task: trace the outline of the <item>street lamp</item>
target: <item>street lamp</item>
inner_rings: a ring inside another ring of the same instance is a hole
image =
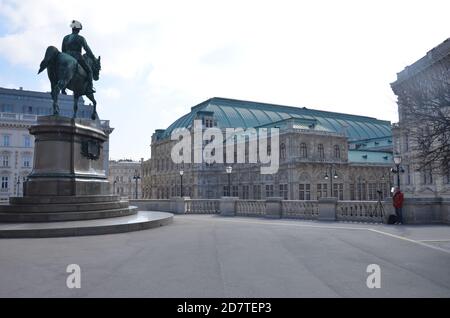
[[[229,166],[226,168],[226,172],[228,176],[228,196],[231,197],[231,178],[232,168],[233,167]]]
[[[17,180],[17,196],[21,195],[20,194],[20,178],[18,175]]]
[[[138,170],[135,170],[135,174],[134,174],[133,178],[135,181],[135,199],[138,199],[138,180],[141,178],[137,171]]]
[[[179,173],[180,173],[181,184],[180,188],[181,186],[181,192],[180,190],[181,196],[182,197],[184,196],[183,189],[183,179],[184,171],[182,170],[181,169]]]
[[[329,166],[330,177],[328,174],[328,171],[326,171],[324,178],[326,180],[330,180],[330,186],[331,186],[330,190],[331,198],[333,195],[333,179],[338,179],[339,176],[338,175],[336,169],[335,170],[333,175],[333,166]],[[331,179],[330,176],[333,176]]]
[[[395,156],[394,157],[394,163],[396,167],[395,170],[393,167],[391,170],[392,173],[397,174],[397,182],[398,188],[400,191],[400,173],[404,173],[405,172],[403,168],[400,165],[402,161],[402,160],[401,156],[397,155]]]

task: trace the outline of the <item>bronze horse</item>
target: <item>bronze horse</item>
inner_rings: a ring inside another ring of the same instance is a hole
[[[75,118],[77,111],[79,98],[84,95],[93,102],[93,111],[91,117],[94,121],[98,116],[96,110],[96,101],[93,93],[87,92],[87,75],[85,70],[80,66],[75,58],[68,54],[60,52],[55,46],[49,46],[46,51],[44,58],[40,65],[39,74],[44,70],[47,69],[49,79],[51,83],[51,94],[53,101],[53,115],[59,115],[58,96],[62,90],[68,89],[73,91],[74,101],[74,111],[73,118]],[[101,69],[100,57],[94,60],[90,58],[85,53],[84,57],[89,66],[92,68],[93,78],[96,82],[99,78],[99,74]]]

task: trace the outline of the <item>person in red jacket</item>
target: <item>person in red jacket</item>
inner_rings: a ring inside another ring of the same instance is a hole
[[[396,188],[393,197],[393,206],[394,206],[397,217],[397,223],[402,223],[403,225],[402,207],[403,207],[404,196],[402,192],[401,192],[399,188]]]

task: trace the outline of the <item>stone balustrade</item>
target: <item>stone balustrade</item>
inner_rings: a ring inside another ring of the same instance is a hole
[[[216,214],[220,212],[220,201],[219,199],[215,200],[211,199],[187,199],[186,201],[185,199],[186,205],[186,209],[185,213],[188,214]]]
[[[381,223],[389,213],[393,213],[392,209],[389,209],[384,203],[383,205],[385,211],[384,216],[377,201],[339,201],[334,198],[323,198],[319,200],[304,201],[296,200],[283,200],[280,198],[267,198],[267,200],[241,200],[235,197],[224,197],[220,199],[195,199],[175,197],[167,200],[130,200],[131,204],[138,207],[141,210],[147,210],[169,212],[180,214],[219,214],[223,216],[234,216],[299,219],[306,220],[333,221],[362,222]]]
[[[236,215],[239,216],[257,216],[264,217],[266,213],[266,201],[262,200],[239,200],[237,201],[236,202]]]
[[[382,223],[384,215],[384,207],[376,201],[337,201],[336,217],[337,221],[356,221],[363,222]]]
[[[314,220],[318,218],[319,212],[319,208],[318,201],[311,201],[289,200],[283,200],[282,203],[282,217],[285,218],[301,219],[310,220]]]

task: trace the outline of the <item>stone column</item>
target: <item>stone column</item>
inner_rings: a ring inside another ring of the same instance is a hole
[[[266,199],[266,213],[265,217],[268,218],[274,218],[272,219],[278,218],[278,219],[282,217],[282,198],[280,197],[270,197]]]
[[[187,210],[186,201],[190,199],[190,197],[172,197],[170,200],[170,208],[172,213],[181,214],[185,214]]]
[[[235,216],[236,214],[236,201],[240,199],[237,197],[222,197],[220,201],[220,207],[219,205],[220,211],[220,215],[223,216]]]
[[[320,198],[319,201],[319,215],[318,220],[321,221],[336,221],[337,198]]]

